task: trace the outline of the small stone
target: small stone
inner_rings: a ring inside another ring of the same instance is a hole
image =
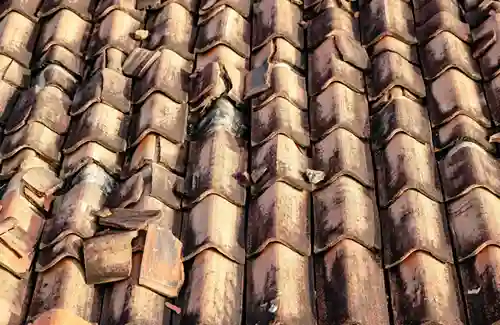
[[[326,176],[324,172],[322,171],[307,169],[305,173],[306,177],[310,184],[311,184],[315,185],[324,180]]]
[[[145,40],[149,35],[149,31],[141,29],[139,29],[134,32],[133,36],[135,40],[140,41]]]

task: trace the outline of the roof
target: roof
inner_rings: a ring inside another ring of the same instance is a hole
[[[298,325],[415,325],[419,324],[490,325],[500,323],[500,220],[496,214],[500,204],[500,164],[498,160],[496,127],[500,124],[500,2],[489,0],[371,0],[213,0],[3,0],[0,5],[0,178],[1,182],[0,239],[0,325],[124,324],[147,325]]]

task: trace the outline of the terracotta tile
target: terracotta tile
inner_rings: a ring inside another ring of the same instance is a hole
[[[468,45],[449,32],[441,32],[422,48],[423,66],[423,70],[425,79],[433,80],[449,69],[454,68],[458,69],[474,80],[481,80],[481,77],[477,63],[472,58]]]
[[[111,107],[123,113],[127,113],[131,110],[132,84],[131,79],[126,77],[119,73],[111,69],[104,69],[97,72],[87,80],[82,83],[75,95],[70,112],[71,116],[75,116],[86,112],[88,108],[95,107],[95,103],[101,103]]]
[[[420,192],[437,202],[442,201],[442,196],[440,188],[440,184],[433,152],[431,146],[422,143],[401,132],[389,142],[384,150],[375,153],[375,163],[377,167],[379,197],[381,207],[387,207],[405,192],[412,189]]]
[[[416,44],[409,45],[395,37],[389,36],[385,36],[379,40],[379,41],[367,48],[367,52],[372,59],[381,54],[385,52],[393,52],[398,54],[411,63],[415,65],[419,65],[420,63],[418,56],[417,48]]]
[[[305,147],[309,147],[309,120],[307,114],[291,103],[283,98],[277,97],[268,104],[262,107],[258,110],[252,112],[252,130],[251,134],[252,146],[256,146],[261,144],[280,134],[282,134],[292,139],[299,145]]]
[[[393,52],[383,52],[372,60],[372,73],[368,80],[368,98],[371,102],[379,99],[392,88],[399,86],[404,88],[414,94],[417,98],[421,98],[425,97],[425,87],[420,69],[406,60],[398,54]]]
[[[417,322],[430,321],[454,324],[464,324],[464,314],[457,288],[457,276],[452,265],[441,262],[424,252],[418,251],[409,256],[402,264],[390,270],[390,283],[393,311],[395,319],[395,324],[405,324],[412,321]]]
[[[220,11],[202,21],[198,20],[198,32],[195,47],[195,53],[202,53],[207,51],[217,45],[222,44],[226,45],[243,57],[248,58],[250,54],[250,24],[234,10],[230,7],[224,6]]]
[[[252,59],[252,68],[255,69],[262,65],[266,62],[275,63],[283,62],[300,71],[304,71],[307,60],[306,53],[303,53],[296,48],[284,38],[275,38],[268,42],[253,54]]]
[[[186,60],[173,51],[166,49],[160,50],[160,55],[145,72],[144,76],[134,84],[134,102],[138,104],[142,102],[153,92],[158,91],[163,93],[175,101],[179,103],[187,101],[188,91],[188,75],[192,69],[192,63]]]
[[[100,103],[96,103],[91,106],[80,115],[72,119],[72,126],[65,143],[64,154],[72,153],[85,143],[90,142],[96,142],[108,149],[114,152],[123,152],[126,148],[126,134],[129,122],[129,117],[125,115],[121,112],[108,105]]]
[[[345,128],[360,138],[364,139],[369,136],[370,131],[368,103],[364,95],[356,92],[340,82],[332,82],[326,89],[316,96],[311,97],[309,108],[311,131],[311,141],[317,141],[322,139],[322,138],[338,128]]]
[[[43,88],[47,86],[52,86],[60,89],[66,93],[71,99],[76,92],[78,81],[69,71],[62,67],[56,64],[49,64],[39,71],[36,75],[32,76],[34,84],[37,86],[35,87]]]
[[[28,2],[21,0],[7,0],[2,2],[0,6],[0,19],[5,16],[11,12],[17,12],[22,14],[33,21],[35,24],[37,21],[36,13],[37,15],[37,9],[43,1],[41,0],[30,1]]]
[[[246,190],[237,179],[237,175],[245,171],[247,167],[247,155],[245,142],[224,129],[218,128],[208,132],[200,139],[190,142],[189,160],[187,171],[185,191],[187,201],[185,206],[192,206],[210,194],[216,194],[221,196],[233,203],[239,206],[244,206],[246,197]]]
[[[252,195],[257,196],[279,180],[299,189],[310,189],[311,187],[305,177],[306,170],[311,166],[305,150],[297,145],[293,140],[283,135],[279,134],[259,147],[252,149],[252,156],[251,177],[253,185],[252,188]]]
[[[0,307],[3,311],[0,317],[0,324],[5,325],[16,324],[20,324],[23,322],[29,303],[29,293],[29,286],[28,279],[19,279],[11,273],[0,267],[0,281],[3,283],[0,291]]]
[[[367,249],[355,241],[346,238],[325,253],[315,258],[317,303],[318,315],[318,324],[322,325],[346,322],[377,325],[390,324],[388,312],[384,278],[380,259]]]
[[[325,252],[340,243],[346,239],[354,240],[371,250],[381,250],[380,230],[377,205],[374,191],[365,187],[360,183],[348,176],[340,176],[325,187],[319,190],[314,191],[312,195],[313,200],[314,222],[314,253],[320,253]]]
[[[500,166],[497,160],[476,144],[471,142],[463,142],[449,151],[446,156],[439,162],[439,166],[443,180],[443,188],[446,200],[452,200],[460,197],[466,194],[475,188],[480,187],[488,189],[496,194],[500,194],[500,184],[497,184],[497,175],[500,171]]]
[[[449,69],[430,84],[428,97],[430,118],[432,126],[435,127],[448,122],[459,115],[466,115],[485,127],[491,126],[488,109],[484,94],[481,90],[480,85],[459,70],[455,69]]]
[[[29,124],[35,122],[40,123],[58,134],[65,134],[70,124],[70,118],[67,113],[71,104],[71,100],[64,92],[57,88],[52,86],[47,86],[40,90],[33,88],[23,92],[7,122],[4,133],[8,135],[17,131]]]
[[[177,173],[184,174],[185,170],[186,147],[185,144],[180,145],[176,145],[164,138],[154,133],[149,133],[139,142],[137,146],[133,148],[134,152],[124,166],[124,176],[131,175],[147,164],[152,163],[157,163]]]
[[[49,163],[57,165],[60,159],[60,152],[64,138],[40,123],[36,122],[32,122],[21,129],[5,137],[0,148],[0,159],[5,159],[10,158],[25,148],[29,148],[34,150],[45,159]]]
[[[130,54],[126,55],[125,60],[120,64],[120,68],[123,68],[122,71],[125,76],[139,78],[143,78],[146,73],[161,55],[161,51],[156,51],[150,50],[143,48],[135,48]],[[120,51],[121,53],[126,54]]]
[[[93,15],[94,20],[101,20],[108,16],[112,11],[117,10],[124,12],[133,17],[137,20],[142,22],[145,17],[145,11],[141,11],[136,9],[137,4],[141,0],[102,0],[97,2],[94,10]]]
[[[202,0],[199,5],[199,9],[198,12],[200,16],[208,15],[212,12],[225,9],[221,9],[222,6],[226,6],[231,8],[237,12],[241,16],[248,20],[250,14],[251,2],[246,1],[242,0],[218,0],[214,1],[206,0]]]
[[[152,50],[169,49],[177,53],[187,60],[194,60],[193,52],[194,40],[196,30],[194,27],[194,22],[192,14],[180,4],[173,2],[168,2],[161,10],[148,21],[146,25],[150,31],[150,35],[146,41],[145,48]]]
[[[245,99],[252,98],[252,108],[256,109],[267,104],[276,97],[281,97],[286,99],[303,110],[307,110],[307,104],[306,81],[304,77],[295,71],[289,66],[283,63],[271,64],[267,63],[253,70],[246,76],[246,92]]]
[[[224,66],[231,66],[239,70],[243,70],[245,71],[249,69],[249,60],[241,56],[229,47],[225,45],[221,44],[214,47],[206,52],[196,54],[195,71],[201,70],[208,65],[215,62],[223,63]]]
[[[91,37],[86,53],[87,58],[93,57],[99,54],[107,48],[114,47],[128,54],[135,48],[139,46],[139,41],[137,41],[132,37],[133,33],[141,27],[141,22],[132,16],[125,12],[120,10],[114,10],[108,13],[94,28],[94,31]]]
[[[73,54],[81,57],[85,52],[92,25],[80,17],[72,11],[65,9],[63,9],[56,12],[47,22],[41,26],[40,37],[37,43],[37,54],[41,55],[46,52],[51,46],[58,45],[64,47]]]
[[[486,80],[490,80],[497,76],[500,70],[500,67],[498,63],[499,49],[500,49],[497,34],[499,33],[500,21],[500,13],[496,13],[491,15],[485,22],[475,29],[472,32],[474,42],[472,48],[473,52],[472,54],[474,58],[478,59],[480,64],[483,75]]]
[[[42,314],[36,319],[32,325],[61,325],[69,323],[76,325],[90,325],[92,324],[86,321],[72,313],[64,309],[52,309]]]
[[[448,123],[441,126],[435,131],[434,142],[436,150],[444,152],[464,141],[472,141],[479,145],[484,149],[494,154],[496,150],[494,143],[489,142],[489,137],[491,136],[492,132],[472,119],[465,115],[458,115]]]
[[[471,42],[472,39],[469,26],[460,20],[460,16],[446,11],[440,11],[433,16],[423,25],[416,27],[416,31],[417,37],[421,43],[425,43],[443,33],[448,33],[452,34],[463,42]],[[430,9],[426,6],[425,10]]]
[[[4,55],[0,55],[0,69],[2,77],[1,80],[10,84],[18,87],[25,88],[29,86],[29,81],[30,73],[29,69],[26,68],[13,59],[9,57]]]
[[[305,0],[303,5],[304,9],[304,12],[308,13],[312,16],[315,16],[320,13],[324,10],[333,7],[342,9],[354,15],[355,9],[352,2],[344,0]]]
[[[497,1],[493,0],[487,0],[481,2],[481,6],[468,10],[464,13],[465,21],[469,24],[471,28],[476,28],[487,20],[490,16],[490,11],[498,12],[499,7]]]
[[[0,179],[7,179],[12,177],[12,175],[20,171],[25,170],[36,167],[41,167],[56,172],[59,164],[52,164],[48,163],[34,150],[29,148],[25,148],[20,151],[11,157],[7,159],[2,160],[0,175]]]
[[[427,110],[421,105],[403,96],[395,98],[382,109],[371,116],[372,145],[375,150],[383,149],[397,134],[402,133],[406,134],[423,143],[432,144],[432,135]]]
[[[306,325],[316,325],[316,320],[313,303],[313,285],[311,281],[309,259],[279,243],[272,243],[257,257],[247,263],[247,275],[246,324],[281,322],[282,323],[298,323]]]
[[[114,185],[114,181],[103,169],[93,163],[89,165],[84,166],[66,179],[64,195],[57,197],[54,202],[53,215],[46,223],[40,245],[41,249],[52,246],[70,234],[74,234],[84,238],[88,238],[94,235],[96,228],[95,219],[92,212],[101,208]]]
[[[348,176],[355,179],[367,187],[374,188],[375,184],[372,163],[372,159],[369,144],[361,140],[346,129],[340,128],[329,134],[319,142],[314,145],[312,151],[312,169],[322,171],[325,175],[325,179],[315,186],[323,186],[330,183],[340,176]]]
[[[301,8],[291,1],[285,0],[262,0],[254,5],[252,21],[253,25],[252,32],[252,51],[259,49],[274,38],[284,38],[296,48],[301,49],[304,47],[304,36],[303,29],[301,25],[302,17],[302,13]]]
[[[362,37],[364,45],[368,46],[377,42],[385,36],[393,36],[403,41],[408,44],[413,44],[417,43],[415,32],[414,21],[411,6],[407,3],[401,0],[388,2],[388,0],[372,0],[367,5],[360,13],[360,20],[364,21],[362,28]]]
[[[353,90],[360,93],[364,93],[365,87],[363,76],[363,70],[367,69],[369,64],[369,59],[364,49],[360,44],[345,36],[337,36],[329,38],[324,42],[309,55],[308,74],[308,84],[309,96],[315,95],[321,92],[333,82],[339,82],[343,83]]]
[[[186,214],[183,219],[183,226],[182,235],[184,247],[183,253],[184,257],[184,261],[191,260],[203,252],[210,249],[214,249],[228,258],[239,264],[245,264],[245,239],[244,228],[245,226],[244,209],[231,203],[215,193],[205,197]],[[225,216],[222,220],[220,216],[222,212]]]
[[[337,7],[333,6],[327,8],[309,22],[309,26],[307,28],[307,44],[309,49],[313,49],[315,48],[332,36],[349,37],[356,43],[360,43],[360,38],[359,21],[346,11]]]
[[[38,35],[35,23],[18,12],[12,11],[0,19],[0,30],[2,31],[0,35],[0,54],[5,55],[19,62],[24,67],[28,68],[31,59],[35,44],[37,35]]]
[[[5,122],[8,118],[14,108],[19,96],[23,92],[19,88],[4,81],[0,79],[0,121]]]
[[[121,171],[121,165],[123,161],[123,153],[117,153],[110,150],[96,142],[91,141],[83,144],[73,151],[64,154],[63,160],[61,166],[60,175],[63,179],[68,175],[72,174],[84,166],[94,163],[103,168],[111,175],[118,176]]]
[[[99,54],[97,56],[93,62],[89,62],[85,71],[85,76],[89,77],[99,73],[104,70],[112,70],[119,74],[124,74],[123,70],[122,68],[127,57],[126,53],[123,52],[118,49],[110,47],[112,48],[108,48]],[[89,80],[85,81],[88,82]]]
[[[500,76],[496,76],[493,80],[484,83],[485,96],[489,106],[492,120],[497,124],[500,122],[500,97],[498,91],[500,88]]]
[[[310,230],[308,217],[309,205],[310,205],[308,192],[303,190],[297,189],[284,182],[275,182],[250,203],[248,220],[247,249],[248,256],[253,256],[261,254],[267,250],[275,243],[279,243],[284,245],[302,255],[309,256],[311,248],[310,241]]]
[[[52,268],[65,259],[73,259],[83,265],[84,261],[83,254],[83,249],[84,239],[77,235],[73,234],[69,234],[54,244],[46,246],[39,250],[38,260],[35,269],[36,272],[44,272]]]
[[[195,257],[192,263],[187,269],[187,282],[185,286],[185,291],[181,299],[181,303],[183,307],[180,324],[184,325],[200,323],[208,325],[233,325],[241,322],[243,315],[243,296],[244,266],[234,262],[223,255],[214,250],[209,249],[202,252]]]
[[[33,63],[34,69],[42,69],[47,66],[51,64],[55,64],[60,66],[65,69],[66,69],[77,77],[80,78],[84,76],[85,68],[84,58],[78,55],[73,53],[69,50],[63,46],[57,44],[53,44]]]
[[[431,1],[423,0],[413,0],[414,8],[415,21],[416,25],[423,25],[437,14],[441,12],[446,12],[451,14],[455,17],[460,17],[460,8],[457,2],[453,0],[435,0]]]

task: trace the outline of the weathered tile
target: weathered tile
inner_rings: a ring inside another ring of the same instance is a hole
[[[472,56],[479,60],[481,70],[485,79],[488,80],[492,79],[497,76],[500,70],[499,60],[498,59],[500,55],[500,42],[498,42],[498,36],[500,24],[500,13],[493,13],[485,22],[475,29],[472,32],[474,42],[472,47],[473,51]]]
[[[416,27],[416,33],[417,37],[421,43],[425,43],[443,33],[448,33],[452,34],[460,40],[468,43],[472,41],[471,31],[467,24],[459,20],[460,17],[447,11],[439,11],[423,25]]]
[[[307,59],[306,53],[303,53],[296,48],[284,38],[275,38],[267,43],[253,54],[252,59],[252,68],[257,68],[266,62],[274,63],[283,62],[300,71],[304,71]]]
[[[123,153],[117,153],[110,150],[98,143],[91,141],[83,144],[73,151],[65,153],[61,166],[60,175],[63,179],[68,175],[70,175],[84,166],[91,164],[97,164],[103,168],[111,175],[116,176],[120,174],[121,169],[121,165],[123,161]]]
[[[382,38],[377,42],[367,48],[367,52],[372,59],[384,52],[393,52],[398,54],[411,63],[415,65],[419,65],[420,63],[418,56],[417,45],[415,44],[410,45],[402,41],[397,38],[388,35]]]
[[[124,12],[133,17],[139,21],[143,22],[145,15],[145,11],[141,11],[136,9],[137,5],[141,0],[101,0],[95,3],[95,7],[93,11],[93,19],[98,21],[104,18],[114,11],[117,10]]]
[[[42,4],[43,0],[26,1],[20,0],[4,0],[0,6],[0,19],[5,16],[11,12],[17,12],[22,14],[36,23],[37,21],[37,8]]]
[[[336,7],[329,7],[311,20],[307,28],[307,42],[308,48],[313,49],[317,47],[327,39],[335,35],[335,36],[350,37],[354,42],[359,43],[360,41],[359,20],[344,10]]]
[[[35,23],[18,12],[12,11],[2,18],[0,20],[0,30],[2,31],[0,35],[0,54],[7,56],[19,62],[23,66],[27,68],[29,67],[30,62],[34,49],[37,36],[37,31]]]
[[[249,18],[251,6],[251,2],[243,0],[217,0],[215,1],[204,0],[200,1],[198,13],[202,16],[207,15],[214,11],[225,10],[220,7],[225,6],[230,7],[234,10],[241,16],[248,20]]]

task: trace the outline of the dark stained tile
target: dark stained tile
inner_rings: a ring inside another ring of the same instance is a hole
[[[348,176],[340,176],[326,186],[313,192],[312,196],[313,200],[314,222],[314,253],[325,253],[327,256],[330,249],[334,250],[337,245],[342,246],[342,242],[346,240],[352,240],[357,242],[371,250],[381,250],[380,230],[377,205],[374,191],[366,188],[359,182]]]
[[[2,31],[0,35],[0,54],[7,56],[15,60],[24,67],[29,67],[36,40],[38,34],[36,25],[33,21],[21,14],[15,11],[12,11],[0,19],[0,30]]]
[[[36,61],[32,61],[35,69],[42,69],[51,64],[57,65],[67,70],[72,73],[75,77],[81,78],[84,76],[85,68],[84,58],[78,54],[75,54],[65,47],[57,44],[52,44]],[[63,24],[63,28],[66,28]]]
[[[303,111],[282,97],[278,97],[267,104],[252,112],[252,124],[251,138],[252,146],[256,146],[261,144],[280,134],[282,134],[292,139],[299,145],[304,147],[308,147],[310,142],[309,135],[309,121],[307,113]]]
[[[38,7],[37,16],[40,17],[46,17],[52,15],[58,11],[63,9],[67,9],[72,11],[80,16],[83,20],[89,21],[92,19],[93,11],[93,4],[96,1],[90,0],[81,0],[77,1],[67,0],[38,0],[32,3],[38,2],[40,6]]]
[[[49,64],[39,71],[35,77],[34,75],[33,82],[37,88],[42,88],[48,86],[53,86],[62,90],[71,98],[73,97],[77,89],[78,79],[73,76],[69,71],[62,67],[56,64]]]
[[[309,258],[298,253],[279,243],[272,243],[257,257],[249,261],[246,266],[247,270],[246,317],[245,324],[268,323],[276,322],[277,323],[313,325],[317,325],[315,314],[312,278],[310,272]]]
[[[395,37],[391,36],[385,36],[377,42],[367,48],[367,51],[370,57],[373,58],[385,52],[393,52],[398,54],[411,63],[415,65],[419,65],[419,60],[418,56],[417,45],[415,44],[410,45],[402,41]]]
[[[499,94],[500,84],[500,76],[496,76],[495,78],[488,82],[484,83],[485,96],[489,106],[492,120],[497,124],[500,122],[500,98]]]
[[[336,8],[340,8],[354,15],[355,9],[353,3],[349,1],[343,0],[304,0],[304,12],[309,14],[309,16],[315,16],[323,11],[333,7]]]
[[[432,256],[422,251],[417,251],[412,254],[399,265],[389,270],[390,286],[394,318],[397,325],[430,322],[445,324],[464,324],[465,320],[464,313],[458,290],[458,278],[453,265],[439,261]]]
[[[227,6],[224,6],[212,16],[208,17],[204,20],[198,22],[198,32],[195,47],[195,53],[203,53],[211,49],[217,45],[222,44],[227,46],[233,50],[239,55],[243,57],[248,58],[250,54],[250,24],[232,8]]]
[[[413,44],[417,43],[412,10],[409,4],[401,0],[394,1],[382,0],[372,0],[360,11],[360,19],[364,22],[362,26],[362,37],[364,45],[369,46],[377,42],[386,36],[391,36],[399,39],[408,44]]]
[[[301,8],[296,4],[287,0],[261,0],[254,3],[254,7],[252,21],[253,25],[252,32],[252,51],[259,49],[274,38],[284,38],[296,48],[301,49],[304,47],[304,37],[303,28],[301,24],[303,18]]]
[[[343,83],[339,82],[333,82],[319,94],[311,97],[309,108],[311,131],[311,140],[316,141],[320,140],[330,133],[339,128],[343,128],[351,132],[358,137],[362,139],[368,138],[370,134],[370,127],[368,103],[365,95],[354,91]]]
[[[472,57],[468,45],[449,32],[442,32],[434,38],[422,48],[423,66],[424,77],[431,80],[436,78],[446,71],[452,68],[456,68],[474,80],[481,80],[481,75],[477,64]]]
[[[405,192],[409,190],[416,190],[438,202],[443,200],[433,151],[430,145],[422,143],[403,133],[400,133],[393,137],[384,150],[379,151],[375,153],[375,165],[377,166],[378,178],[378,185],[380,204],[382,208],[389,206],[399,197]]]
[[[300,51],[284,38],[275,38],[268,42],[253,54],[252,59],[252,68],[257,68],[266,62],[275,63],[282,62],[287,64],[299,71],[304,71],[307,59],[306,55]]]
[[[469,24],[471,28],[477,27],[486,21],[490,16],[491,11],[495,12],[499,12],[500,7],[498,1],[494,0],[485,0],[487,1],[482,1],[481,6],[468,10],[464,11],[465,21]]]
[[[469,26],[465,23],[459,20],[460,17],[447,11],[439,11],[424,24],[416,28],[416,35],[421,43],[426,43],[431,39],[438,36],[443,33],[448,33],[452,34],[463,42],[471,42],[472,39]],[[429,8],[425,8],[424,11]]]
[[[369,250],[357,242],[346,238],[329,250],[315,258],[317,304],[318,314],[318,324],[322,325],[339,323],[370,324],[379,325],[390,324],[387,303],[383,271],[380,259]]]
[[[72,174],[82,167],[91,163],[97,164],[103,168],[111,175],[117,176],[120,172],[123,159],[123,154],[112,151],[97,142],[90,141],[84,143],[73,151],[65,153],[60,168],[60,176],[64,178],[68,175]]]
[[[368,143],[358,138],[346,129],[340,128],[329,134],[319,142],[315,143],[312,149],[312,169],[322,171],[325,176],[324,180],[315,186],[321,186],[326,185],[338,178],[342,176],[348,176],[353,178],[367,187],[374,188],[375,184],[370,147]]]
[[[93,18],[98,21],[104,18],[112,12],[112,11],[117,10],[124,12],[133,17],[139,21],[143,21],[145,16],[145,11],[141,11],[136,9],[137,5],[141,0],[101,0],[96,2],[96,6],[93,12]]]
[[[482,24],[472,32],[474,42],[472,48],[473,52],[472,54],[474,58],[478,59],[480,64],[483,75],[486,80],[490,80],[497,76],[500,70],[500,66],[497,58],[500,56],[499,47],[500,42],[497,40],[500,24],[500,13],[494,13]]]
[[[371,128],[373,149],[378,150],[384,148],[397,134],[402,133],[406,134],[423,143],[432,144],[432,136],[427,111],[423,106],[403,96],[395,98],[380,110],[371,116]]]
[[[454,0],[435,0],[431,1],[413,0],[414,9],[415,23],[417,25],[423,25],[437,14],[441,12],[446,12],[452,14],[453,17],[460,17],[461,12],[458,3]]]
[[[236,11],[239,15],[248,20],[250,15],[251,3],[250,1],[240,0],[215,0],[217,1],[202,0],[199,4],[199,8],[198,12],[200,16],[209,15],[224,9],[220,7],[226,6],[231,8]]]
[[[198,53],[196,56],[196,62],[195,71],[202,69],[211,63],[218,62],[219,64],[221,63],[225,66],[231,66],[239,70],[248,70],[249,66],[249,60],[241,56],[229,47],[225,45],[221,44],[214,47],[208,51],[203,53]]]
[[[365,87],[363,76],[363,70],[367,69],[369,64],[369,59],[363,47],[347,36],[339,36],[335,35],[324,42],[309,55],[308,74],[308,84],[309,96],[313,96],[321,92],[333,82],[339,82],[343,83],[353,90],[360,93],[364,93]]]
[[[43,1],[43,0],[26,1],[22,0],[7,0],[2,2],[0,6],[0,18],[4,17],[11,12],[17,12],[22,14],[36,23],[37,21],[36,12],[37,14],[37,9]]]
[[[156,14],[147,21],[146,26],[150,32],[150,35],[145,42],[145,48],[152,50],[160,50],[166,48],[174,51],[188,60],[193,60],[193,40],[196,31],[193,20],[192,14],[180,4],[173,2],[169,2]]]
[[[483,149],[476,144],[471,142],[464,142],[451,149],[443,159],[439,162],[439,166],[443,180],[443,187],[446,200],[452,200],[460,197],[466,194],[475,188],[480,187],[486,188],[496,194],[500,192],[500,186],[497,182],[497,175],[500,171],[500,167],[498,161]]]
[[[184,215],[182,233],[184,248],[183,254],[185,262],[194,258],[204,251],[212,249],[216,250],[221,254],[237,263],[241,264],[245,264],[245,236],[244,231],[245,221],[243,208],[231,203],[222,197],[216,194],[210,194],[198,202],[188,213]],[[222,219],[219,217],[222,213],[225,217]]]
[[[308,218],[309,204],[309,192],[291,186],[284,182],[278,181],[273,183],[257,197],[253,199],[250,205],[248,218],[247,253],[248,257],[254,257],[260,255],[257,259],[260,259],[262,255],[268,255],[273,249],[271,248],[274,243],[279,243],[304,256],[309,256],[311,250],[309,222]]]
[[[491,126],[488,109],[484,94],[481,89],[479,84],[457,69],[449,69],[438,78],[431,83],[429,87],[428,101],[429,103],[428,107],[432,126],[435,127],[448,122],[459,115],[465,115],[471,118],[478,123],[485,127]]]

